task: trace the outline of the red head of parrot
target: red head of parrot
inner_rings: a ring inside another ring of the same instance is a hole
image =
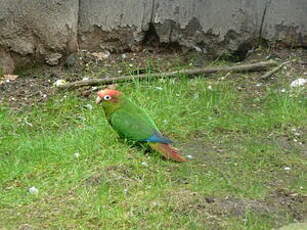
[[[111,89],[105,89],[103,90],[102,90],[97,93],[96,104],[102,104],[103,107],[107,115],[113,112],[120,107],[123,102],[124,98],[123,99],[123,94],[119,91]]]
[[[118,102],[122,93],[119,91],[111,89],[105,89],[103,90],[102,90],[97,93],[98,97],[97,96],[96,103],[98,104],[102,102],[105,103],[113,103],[113,104]]]

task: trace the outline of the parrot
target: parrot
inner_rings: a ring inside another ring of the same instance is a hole
[[[125,95],[120,91],[113,89],[107,89],[102,90],[98,91],[96,100],[96,104],[101,104],[106,118],[111,127],[117,132],[119,136],[124,138],[135,142],[146,143],[154,150],[158,152],[164,156],[164,158],[178,162],[185,162],[188,160],[180,154],[179,154],[178,150],[171,145],[173,142],[168,138],[163,136],[153,120],[144,110],[133,102],[130,98]]]

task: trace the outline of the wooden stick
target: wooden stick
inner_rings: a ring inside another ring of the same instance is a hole
[[[108,84],[119,82],[130,81],[134,80],[139,79],[170,77],[175,77],[178,75],[182,75],[193,76],[201,74],[211,74],[219,72],[244,72],[259,71],[264,70],[272,66],[276,66],[277,62],[269,60],[271,61],[254,63],[252,64],[244,64],[235,66],[231,66],[211,68],[202,68],[188,69],[177,71],[157,73],[153,73],[136,75],[129,75],[110,78],[93,79],[89,80],[78,81],[59,86],[58,89],[71,89],[84,86],[92,86]]]
[[[280,65],[276,67],[272,70],[267,72],[259,78],[262,80],[266,80],[267,79],[275,73],[279,71],[281,68],[287,64],[291,63],[293,61],[287,61],[280,64]]]

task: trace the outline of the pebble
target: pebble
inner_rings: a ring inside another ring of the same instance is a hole
[[[38,192],[39,192],[37,188],[33,186],[34,187],[30,187],[28,191],[29,191],[30,194],[38,194]]]

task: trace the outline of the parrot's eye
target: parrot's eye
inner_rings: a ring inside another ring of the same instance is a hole
[[[104,101],[105,99],[107,101],[112,99],[113,98],[109,95],[105,95],[104,97]]]

